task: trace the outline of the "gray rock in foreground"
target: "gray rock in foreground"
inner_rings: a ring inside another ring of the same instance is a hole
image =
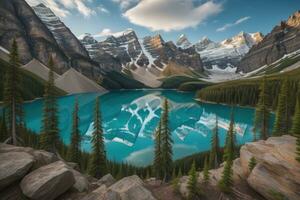
[[[31,199],[38,200],[52,200],[65,192],[70,188],[71,188],[75,181],[72,171],[61,161],[58,161],[51,164],[47,165],[35,170],[24,177],[20,184],[21,189],[24,194]]]
[[[30,169],[32,166],[34,162],[34,158],[30,154],[23,152],[8,152],[6,153],[1,153],[0,156],[0,190],[19,180],[26,175],[26,174]]]
[[[97,184],[101,186],[103,184],[107,187],[108,187],[114,184],[116,181],[111,174],[108,174],[102,177],[102,178],[97,181]]]
[[[107,188],[105,184],[103,184],[91,193],[86,196],[83,200],[155,200],[151,192],[144,187],[144,182],[137,176],[136,175],[132,176],[126,177]]]
[[[290,200],[296,200],[300,199],[300,163],[295,160],[296,154],[296,137],[286,135],[279,137],[272,137],[265,141],[260,141],[252,143],[247,144],[241,148],[241,161],[243,168],[244,174],[249,175],[247,180],[250,186],[255,190],[268,199],[273,199],[278,195]],[[250,174],[248,166],[249,160],[254,156],[258,163]]]
[[[138,176],[134,175],[132,176],[126,177],[122,179],[108,188],[108,196],[110,192],[111,193],[118,193],[120,197],[121,200],[155,200],[155,198],[153,197],[151,192],[144,187],[144,183],[143,182]]]

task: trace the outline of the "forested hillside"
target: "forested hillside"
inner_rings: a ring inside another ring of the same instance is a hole
[[[202,101],[230,104],[237,104],[243,106],[254,106],[258,103],[259,90],[259,86],[263,78],[264,77],[256,77],[258,78],[253,78],[237,80],[224,83],[222,83],[201,89],[197,94],[197,98]],[[289,80],[289,90],[291,102],[292,105],[295,105],[296,96],[297,89],[297,85],[300,80],[300,68],[289,72],[272,75],[266,77],[268,84],[268,89],[272,98],[272,109],[275,110],[277,103],[277,97],[280,90],[281,82],[287,76]]]
[[[44,92],[44,87],[45,81],[44,81],[30,72],[20,69],[22,75],[21,79],[22,83],[21,82],[22,88],[22,96],[24,100],[31,100],[38,97],[42,97]],[[0,83],[4,83],[5,79],[5,73],[7,66],[8,68],[8,63],[0,59]],[[3,84],[1,84],[0,87],[0,101],[4,100],[3,99],[3,93],[4,87],[3,89]],[[63,95],[66,93],[60,89],[56,89],[57,95]]]

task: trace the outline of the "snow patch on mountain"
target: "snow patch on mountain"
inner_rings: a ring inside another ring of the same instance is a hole
[[[250,49],[254,45],[261,41],[263,37],[261,33],[248,33],[242,32],[237,35],[231,38],[225,40],[221,42],[214,42],[206,37],[202,39],[197,43],[195,45],[196,50],[200,55],[203,61],[206,68],[212,68],[213,65],[217,65],[218,67],[223,69],[227,68],[228,64],[235,66],[241,59]]]
[[[185,49],[189,48],[193,45],[192,44],[184,34],[182,34],[178,39],[176,43],[177,46],[182,48]]]

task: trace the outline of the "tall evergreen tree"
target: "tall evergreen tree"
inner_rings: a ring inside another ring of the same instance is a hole
[[[219,138],[218,127],[218,119],[216,115],[216,124],[212,134],[211,141],[211,148],[209,158],[209,168],[213,169],[218,167],[219,163],[220,155]]]
[[[205,183],[208,183],[209,181],[209,174],[210,176],[209,171],[209,162],[206,156],[205,160],[203,172],[203,179]]]
[[[199,191],[197,179],[197,174],[196,170],[195,161],[194,161],[191,168],[189,172],[189,177],[187,185],[188,193],[189,191],[188,198],[189,200],[193,200],[199,197],[199,193],[200,193]]]
[[[9,66],[6,71],[4,87],[4,105],[6,112],[6,118],[7,128],[11,135],[13,145],[17,145],[17,138],[18,140],[17,132],[17,128],[21,128],[23,121],[22,123],[22,118],[23,114],[22,107],[21,84],[21,78],[19,70],[19,59],[18,48],[16,40],[14,38],[11,49],[10,54]]]
[[[222,177],[220,181],[218,182],[218,186],[222,192],[229,193],[231,192],[231,188],[233,184],[233,172],[232,168],[233,162],[230,157],[228,157],[225,164],[223,171]]]
[[[89,174],[94,177],[99,179],[107,173],[107,166],[106,153],[105,149],[103,132],[101,115],[100,106],[100,99],[101,98],[97,97],[95,105],[94,124],[93,123],[94,129],[94,130],[92,134],[92,152],[89,165]]]
[[[296,144],[296,160],[300,162],[300,85],[299,83],[298,95],[296,107],[295,112],[293,119],[293,124],[291,132],[297,139]]]
[[[58,108],[57,101],[55,93],[54,78],[54,73],[53,71],[54,67],[54,63],[52,57],[50,57],[49,60],[48,66],[50,70],[49,71],[48,80],[45,86],[44,97],[43,113],[42,126],[42,131],[40,139],[40,147],[45,150],[50,152],[57,153],[57,149],[59,144],[60,144],[59,134],[58,121]]]
[[[5,116],[5,110],[3,110],[3,115],[1,119],[0,120],[0,142],[2,142],[8,138],[6,123]]]
[[[172,171],[172,158],[173,154],[172,147],[173,142],[171,132],[169,128],[169,105],[167,99],[165,99],[163,105],[163,111],[161,121],[162,119],[161,130],[161,142],[162,148],[161,146],[162,154],[162,167],[164,175],[164,181],[166,181],[166,182],[170,180]]]
[[[255,118],[254,121],[254,135],[255,135],[254,139],[256,140],[256,133],[259,129],[261,139],[267,139],[267,138],[269,134],[269,130],[270,110],[270,100],[269,89],[267,83],[266,77],[264,77],[262,82],[261,83],[260,87],[260,91],[258,103],[256,106]]]
[[[218,186],[222,192],[229,193],[231,192],[231,186],[233,185],[233,181],[232,176],[233,178],[233,172],[232,168],[234,156],[234,146],[233,131],[229,131],[229,137],[227,141],[226,140],[225,154],[226,162],[223,171],[222,177],[218,184]],[[231,121],[232,123],[233,121],[233,115]]]
[[[275,121],[274,126],[273,135],[278,136],[279,136],[290,133],[289,132],[290,124],[290,114],[289,109],[290,111],[289,103],[290,105],[289,98],[289,81],[287,76],[283,81],[278,98],[278,103],[276,111]]]
[[[154,170],[155,174],[158,179],[162,178],[163,174],[162,169],[163,160],[162,159],[162,150],[161,133],[161,124],[162,122],[160,121],[157,129],[155,135],[155,141],[154,164]]]
[[[79,108],[77,99],[76,99],[74,107],[73,115],[73,119],[71,137],[71,142],[68,151],[67,157],[69,161],[74,162],[80,164],[80,156],[81,152],[80,148],[81,144],[81,137],[79,129],[79,118],[78,116]]]
[[[228,155],[232,161],[233,160],[236,154],[236,143],[235,132],[234,117],[234,113],[232,109],[231,114],[231,119],[228,131],[227,133],[225,146],[224,151],[223,159],[226,161],[228,159]]]

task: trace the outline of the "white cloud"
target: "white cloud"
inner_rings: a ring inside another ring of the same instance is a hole
[[[121,4],[120,5],[121,9],[123,9],[123,10],[128,8],[134,4],[140,1],[141,0],[112,0],[113,2]]]
[[[75,10],[77,11],[85,17],[89,17],[96,14],[96,11],[91,8],[87,5],[87,2],[91,2],[91,0],[26,0],[29,5],[33,6],[38,4],[41,3],[45,4],[48,7],[58,16],[61,17],[65,17],[71,14],[71,10]]]
[[[213,1],[208,1],[196,6],[195,5],[192,0],[142,0],[134,7],[128,10],[123,14],[131,23],[146,27],[154,31],[162,30],[164,31],[179,30],[190,27],[195,27],[211,16],[217,14],[222,11],[222,3],[216,3]]]
[[[95,37],[104,37],[109,36],[114,34],[111,29],[107,28],[105,28],[99,33],[92,36]]]
[[[106,9],[103,5],[99,5],[97,8],[97,9],[99,12],[109,14],[110,12],[110,11]]]
[[[233,23],[230,23],[226,24],[223,26],[217,29],[216,31],[221,32],[227,30],[227,29],[240,24],[250,19],[251,17],[249,16],[245,16],[247,17],[243,17],[237,20]]]
[[[110,36],[114,36],[118,37],[116,36],[121,36],[124,32],[128,31],[132,31],[132,29],[130,28],[126,29],[128,30],[118,32],[114,32],[110,29],[109,28],[105,28],[99,33],[92,36],[95,37],[105,37]]]

